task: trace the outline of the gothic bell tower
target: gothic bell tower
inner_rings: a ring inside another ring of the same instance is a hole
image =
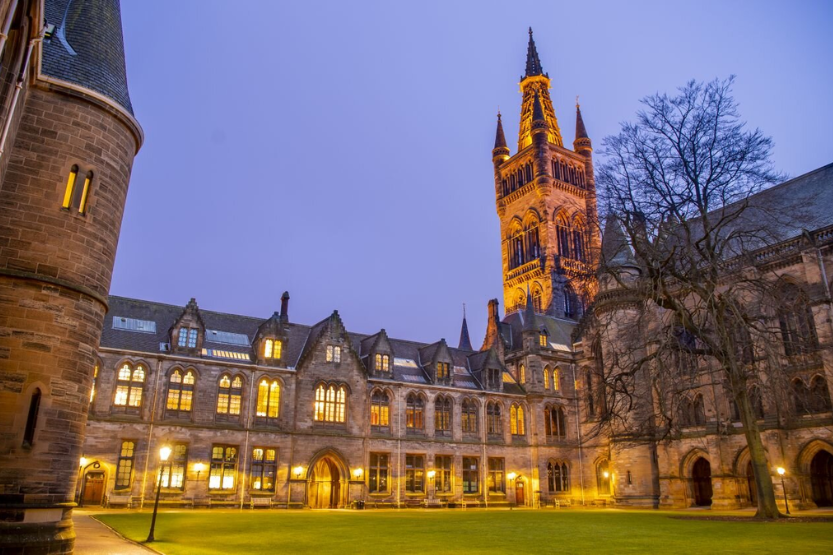
[[[548,74],[544,73],[530,27],[526,67],[520,82],[522,97],[517,154],[510,155],[499,113],[493,157],[497,213],[500,217],[504,292],[504,305],[508,314],[525,308],[527,292],[531,294],[535,312],[577,320],[596,292],[595,271],[599,241],[595,185],[593,174],[592,147],[577,104],[574,150],[565,148],[549,91],[551,84]]]

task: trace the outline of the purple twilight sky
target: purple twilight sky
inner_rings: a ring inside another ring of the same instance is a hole
[[[338,309],[350,331],[373,333],[384,327],[392,337],[432,342],[444,337],[456,347],[463,303],[467,305],[473,344],[482,343],[488,298],[502,298],[499,225],[495,209],[491,157],[498,106],[514,154],[520,106],[518,81],[525,64],[528,25],[533,27],[541,60],[553,83],[552,96],[566,145],[573,145],[576,94],[595,147],[624,121],[633,119],[640,98],[655,91],[670,92],[690,79],[707,80],[737,74],[735,93],[744,119],[774,138],[776,168],[794,177],[833,161],[830,129],[833,122],[833,3],[826,1],[567,2],[399,1],[360,2],[187,0],[122,0],[130,95],[147,139],[135,162],[111,293],[183,306],[193,296],[203,309],[266,317],[279,308],[281,292],[291,292],[290,321],[313,324]]]

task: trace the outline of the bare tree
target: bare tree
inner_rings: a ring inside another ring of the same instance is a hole
[[[783,230],[793,228],[785,218],[801,218],[797,213],[776,212],[753,195],[782,179],[769,162],[773,142],[759,131],[746,129],[731,93],[733,78],[705,83],[689,82],[674,96],[656,94],[645,98],[635,123],[624,123],[619,134],[604,140],[605,163],[597,171],[597,182],[607,221],[601,263],[600,291],[592,327],[597,341],[609,346],[598,372],[605,385],[604,404],[599,420],[611,433],[639,438],[671,437],[687,426],[705,424],[702,394],[720,389],[728,394],[747,441],[758,494],[758,518],[780,517],[758,423],[762,389],[779,381],[782,364],[780,356],[769,349],[778,330],[775,308],[785,300],[776,275],[754,255],[784,239]]]

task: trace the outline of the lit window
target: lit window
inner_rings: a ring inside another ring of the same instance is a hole
[[[255,447],[252,452],[252,465],[250,481],[251,489],[259,491],[273,492],[275,488],[275,480],[277,464],[277,450],[273,448]]]
[[[406,397],[406,428],[409,433],[421,433],[424,429],[424,401],[422,397],[416,394],[412,393]]]
[[[447,380],[449,377],[449,367],[450,367],[449,363],[443,362],[438,362],[436,367],[437,371],[436,380]]]
[[[115,485],[115,489],[126,489],[130,487],[132,478],[134,463],[134,457],[135,443],[132,441],[124,441],[121,444],[117,465]]]
[[[194,328],[189,328],[183,327],[179,329],[178,338],[178,346],[180,347],[195,348],[197,344],[198,329]]]
[[[435,401],[435,429],[436,435],[451,435],[452,400],[450,398],[443,396],[438,396]]]
[[[554,369],[552,373],[553,386],[553,391],[558,391],[560,388],[560,382],[559,373],[558,369]]]
[[[256,416],[260,419],[276,419],[279,415],[280,393],[280,383],[276,380],[262,379],[259,384],[258,389]]]
[[[99,369],[99,365],[97,362],[94,366],[94,374],[91,387],[90,396],[90,405],[94,401],[96,390],[96,385],[97,377]]]
[[[188,416],[192,407],[193,395],[195,379],[193,371],[189,370],[183,375],[180,370],[176,369],[170,376],[166,406],[166,415],[169,417]]]
[[[466,398],[462,403],[461,413],[462,425],[462,430],[464,434],[476,434],[478,429],[477,406],[475,402]]]
[[[542,331],[539,335],[539,345],[542,347],[547,347],[548,345],[548,335],[544,332]]]
[[[232,381],[228,375],[225,375],[220,378],[216,414],[217,420],[226,420],[230,417],[236,417],[240,414],[242,394],[242,379],[237,375]]]
[[[341,363],[341,347],[339,346],[328,345],[326,349],[326,361],[330,362]]]
[[[341,423],[345,422],[346,396],[346,388],[342,386],[320,384],[316,389],[314,411],[314,420],[320,422]]]
[[[502,427],[501,408],[499,404],[491,401],[487,406],[487,433],[491,436],[500,436],[502,433]]]
[[[31,397],[26,425],[24,432],[24,436],[22,444],[24,448],[31,448],[34,442],[34,438],[36,430],[41,397],[41,390],[36,387]]]
[[[94,172],[90,171],[86,174],[81,194],[81,197],[77,207],[80,214],[84,214],[86,211],[86,206],[93,177],[93,173]]]
[[[375,354],[375,369],[379,371],[389,371],[389,355]]]
[[[371,397],[371,425],[375,428],[389,428],[389,399],[386,393],[376,390]]]
[[[550,373],[549,368],[548,366],[544,368],[543,375],[543,386],[545,390],[549,390],[550,385],[549,384],[550,379],[549,381]]]
[[[526,372],[525,365],[521,364],[519,367],[518,379],[519,383],[524,384],[526,381]]]
[[[282,343],[280,340],[266,339],[264,342],[263,355],[265,359],[280,359],[282,352]]]
[[[406,475],[406,492],[411,493],[422,493],[425,491],[424,484],[424,455],[406,455],[406,461],[405,465]]]
[[[505,482],[504,478],[505,462],[503,458],[488,458],[488,465],[489,470],[488,475],[488,491],[491,493],[505,493]]]
[[[525,422],[523,406],[514,404],[510,407],[510,422],[511,434],[514,436],[525,436]]]
[[[442,494],[451,494],[453,491],[452,487],[453,471],[453,457],[448,455],[436,455],[434,468],[435,472],[434,483],[435,493]]]
[[[73,194],[78,173],[79,169],[77,165],[73,165],[70,171],[66,185],[65,192],[62,204],[62,208],[68,209],[71,207],[72,203]]]
[[[477,494],[479,491],[479,462],[477,458],[473,457],[463,457],[463,470],[462,474],[463,484],[463,494]]]
[[[125,412],[133,412],[137,413],[141,406],[142,400],[143,385],[145,377],[145,372],[143,366],[139,365],[134,369],[126,362],[119,370],[117,378],[114,405]]]
[[[237,472],[238,446],[214,445],[212,451],[209,479],[209,489],[214,490],[234,490]]]
[[[169,464],[163,465],[160,469],[159,482],[163,488],[169,488],[184,489],[184,481],[185,471],[187,467],[187,445],[183,444],[176,444],[173,448]]]
[[[389,455],[382,453],[370,453],[370,469],[368,487],[370,493],[378,493],[387,492],[389,489],[388,476],[389,478]]]

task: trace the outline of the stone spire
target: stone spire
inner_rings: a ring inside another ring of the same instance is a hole
[[[575,141],[577,142],[581,139],[589,139],[583,119],[581,113],[580,106],[577,101],[576,106],[576,130]]]
[[[539,93],[535,91],[532,120],[532,128],[534,129],[537,127],[542,127],[546,128],[547,126],[546,118],[544,112]]]
[[[507,150],[508,154],[508,149],[502,123],[501,115],[498,111],[497,118],[497,124],[495,144],[493,150],[503,149]]]
[[[463,313],[463,317],[461,330],[459,343],[458,348],[462,350],[472,351],[473,349],[470,339],[467,323],[465,312],[465,306],[464,304]]]
[[[527,286],[526,306],[524,312],[523,331],[531,331],[536,330],[536,322],[534,306],[531,294],[529,289]]]
[[[545,75],[538,55],[536,46],[533,37],[533,33],[531,27],[529,27],[529,35],[528,50],[526,64],[526,71],[524,77],[525,78],[533,76]]]

